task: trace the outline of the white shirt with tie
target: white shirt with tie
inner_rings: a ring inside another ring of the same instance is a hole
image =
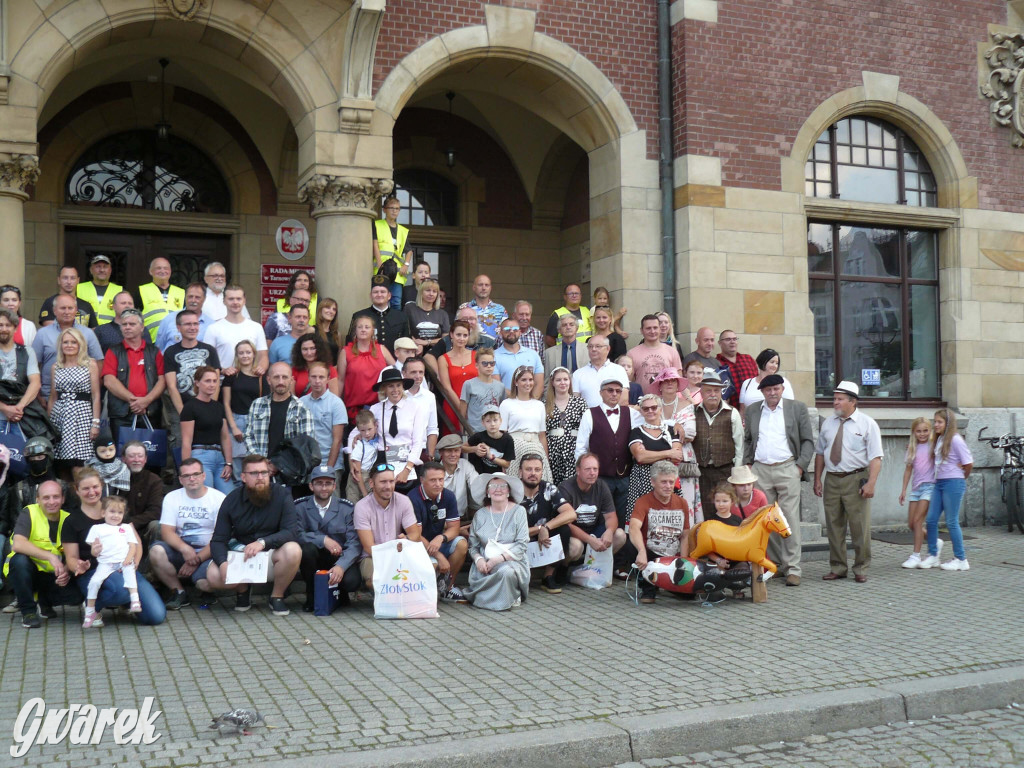
[[[427,427],[427,417],[426,410],[408,396],[404,396],[396,405],[388,399],[372,405],[369,409],[377,419],[379,436],[390,461],[394,460],[396,474],[401,472],[404,468],[422,464],[421,455],[426,443]],[[391,416],[396,412],[397,434],[391,435]],[[403,459],[406,465],[400,464]]]
[[[643,417],[635,410],[626,406],[620,406],[610,409],[602,402],[600,406],[604,411],[612,432],[617,432],[620,425],[620,420],[625,414],[630,420],[630,429],[639,426],[644,423]],[[575,453],[576,460],[584,453],[590,451],[590,438],[594,428],[592,411],[588,408],[582,416],[578,432]]]

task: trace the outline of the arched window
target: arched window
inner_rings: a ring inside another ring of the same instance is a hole
[[[845,211],[841,222],[810,218],[808,228],[809,303],[815,319],[815,388],[817,397],[829,398],[839,380],[850,380],[860,385],[862,397],[895,400],[938,400],[940,391],[938,300],[939,234],[936,230],[872,222],[873,211]],[[926,160],[910,138],[895,126],[874,118],[855,116],[837,122],[821,134],[807,163],[806,196],[902,206],[937,206],[936,182]]]
[[[431,172],[422,170],[403,170],[394,172],[395,195],[403,206],[397,222],[406,226],[457,226],[458,192],[457,186],[441,176]]]
[[[111,135],[95,144],[79,158],[68,177],[66,188],[66,201],[73,204],[181,212],[230,213],[231,203],[228,187],[210,159],[192,144],[172,136],[161,140],[153,130],[137,130]]]

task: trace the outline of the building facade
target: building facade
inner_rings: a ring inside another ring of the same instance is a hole
[[[945,402],[991,433],[1013,430],[1024,385],[1024,150],[1015,66],[1024,2],[957,0],[938,13],[922,0],[760,3],[749,0],[676,0],[670,4],[673,146],[659,146],[658,1],[506,0],[0,0],[0,257],[6,281],[23,287],[28,318],[52,292],[58,264],[84,265],[99,250],[115,257],[115,278],[142,283],[151,257],[168,256],[178,281],[191,279],[214,257],[247,289],[250,312],[275,294],[266,267],[314,266],[321,295],[338,298],[343,316],[368,303],[371,226],[383,196],[397,188],[418,256],[427,258],[453,304],[467,299],[474,274],[489,273],[497,302],[533,301],[536,325],[559,303],[564,282],[610,288],[613,306],[628,306],[627,327],[635,333],[639,317],[675,299],[675,327],[685,348],[698,326],[737,330],[745,353],[775,347],[801,399],[825,398],[839,378],[858,380],[887,425],[890,452],[900,453],[908,418]],[[666,278],[658,166],[662,152],[673,162],[674,275]],[[975,521],[998,517],[998,483],[973,479]],[[294,255],[276,237],[285,222],[299,222],[309,234]],[[887,489],[903,471],[899,461],[886,463]],[[997,465],[1000,457],[979,449],[979,464]]]

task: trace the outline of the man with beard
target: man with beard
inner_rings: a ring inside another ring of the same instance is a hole
[[[374,592],[372,550],[373,546],[400,538],[407,538],[411,541],[421,541],[421,525],[417,519],[411,500],[406,496],[395,492],[395,473],[389,464],[377,464],[370,471],[370,493],[355,505],[353,521],[362,549],[362,558],[360,562],[360,574],[367,588]]]
[[[569,524],[576,522],[576,513],[573,507],[560,492],[557,486],[542,479],[543,459],[541,455],[529,453],[520,458],[520,475],[524,488],[524,496],[521,504],[527,512],[530,541],[536,541],[541,548],[551,547],[552,531],[560,538],[564,554],[569,552],[570,533]],[[541,587],[550,594],[560,594],[562,590],[555,573],[556,567],[553,563],[545,566]],[[560,569],[563,582],[565,571],[564,557]]]
[[[159,476],[146,469],[147,455],[145,446],[139,441],[132,440],[125,443],[123,450],[123,460],[131,474],[130,486],[127,496],[127,517],[125,521],[134,525],[145,549],[158,532],[164,493],[164,486]]]
[[[76,318],[77,301],[75,297],[59,293],[54,299],[53,306],[54,322],[40,328],[32,344],[40,368],[41,380],[40,394],[44,399],[49,397],[52,380],[51,370],[57,358],[58,348],[58,339],[62,331],[73,327],[78,329],[85,338],[89,357],[99,361],[104,360],[104,354],[93,331],[78,322]]]
[[[291,367],[286,363],[276,363],[270,366],[268,377],[272,393],[253,400],[248,413],[244,436],[248,453],[261,456],[273,455],[282,441],[301,434],[315,436],[315,424],[312,414],[292,393],[292,382]],[[276,469],[270,464],[271,473],[276,473]]]
[[[228,494],[221,506],[210,545],[212,562],[207,572],[207,579],[212,589],[234,589],[237,593],[235,611],[247,611],[251,606],[251,584],[227,584],[229,543],[234,540],[243,547],[245,560],[263,552],[269,553],[268,581],[273,584],[268,606],[275,615],[284,616],[290,613],[284,602],[285,590],[298,572],[303,552],[299,546],[296,511],[289,491],[283,486],[270,484],[270,464],[262,455],[248,455],[242,461],[242,486]]]
[[[305,613],[314,611],[314,575],[318,569],[328,569],[330,586],[341,585],[339,592],[339,604],[349,605],[348,593],[358,590],[360,583],[359,569],[355,565],[362,551],[353,524],[353,504],[346,499],[339,499],[334,496],[336,481],[333,465],[324,464],[314,468],[309,485],[312,494],[295,502],[301,552],[300,574],[306,585]]]
[[[534,374],[534,384],[531,395],[535,399],[541,399],[544,391],[544,368],[539,353],[520,345],[520,328],[516,320],[507,318],[499,323],[498,328],[501,344],[495,348],[496,373],[500,378],[506,390],[511,390],[513,375],[517,368],[524,366],[531,368]]]

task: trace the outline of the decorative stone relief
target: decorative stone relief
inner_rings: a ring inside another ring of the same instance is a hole
[[[372,114],[375,106],[372,100],[372,77],[376,46],[385,8],[385,0],[357,0],[349,11],[342,68],[342,91],[338,106],[339,112],[339,128],[342,132],[364,134],[369,133]]]
[[[208,0],[162,0],[163,4],[167,7],[174,18],[184,21],[189,21],[195,18],[198,13],[208,4]]]
[[[299,201],[310,204],[311,214],[315,218],[321,215],[350,213],[367,216],[376,216],[380,198],[393,190],[394,184],[391,179],[371,179],[315,174],[298,189]]]
[[[1019,147],[1024,146],[1024,33],[991,33],[992,46],[983,54],[989,69],[986,83],[981,86],[981,94],[992,101],[990,108],[993,118],[997,124],[1010,127],[1013,131],[1012,144]]]
[[[38,156],[26,154],[0,154],[0,194],[12,194],[19,197],[27,198],[26,188],[37,181],[40,173]]]

